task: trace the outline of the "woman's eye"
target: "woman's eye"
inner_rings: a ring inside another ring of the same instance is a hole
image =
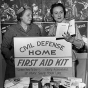
[[[63,13],[63,11],[59,12],[62,13]]]
[[[59,13],[54,13],[57,14]]]
[[[26,16],[31,17],[33,16],[29,14],[29,15]]]

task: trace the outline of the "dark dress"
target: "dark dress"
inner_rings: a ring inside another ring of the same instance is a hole
[[[15,66],[13,61],[11,61],[10,57],[13,56],[14,58],[14,47],[13,38],[16,37],[29,37],[27,36],[31,37],[29,36],[33,37],[31,36],[36,37],[37,36],[41,36],[41,32],[39,27],[37,25],[33,24],[33,23],[29,25],[27,31],[25,31],[19,23],[17,24],[15,24],[9,27],[8,28],[7,32],[4,34],[2,43],[1,47],[1,51],[4,57],[7,64],[6,69],[5,79],[11,78],[15,77]]]

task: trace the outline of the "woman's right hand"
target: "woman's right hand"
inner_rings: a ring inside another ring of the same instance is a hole
[[[73,43],[74,41],[74,37],[71,36],[69,32],[68,32],[66,33],[65,33],[62,35],[67,42]]]

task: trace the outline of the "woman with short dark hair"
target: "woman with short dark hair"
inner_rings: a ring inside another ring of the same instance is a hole
[[[55,23],[54,25],[50,27],[49,31],[48,36],[55,36],[56,34],[57,24],[60,23],[70,23],[68,22],[70,21],[66,20],[65,16],[66,18],[66,13],[65,6],[61,3],[55,3],[51,5],[51,10],[50,8],[51,15]],[[85,45],[84,40],[83,42],[82,36],[81,36],[79,31],[76,25],[76,36],[71,36],[69,32],[65,33],[62,35],[64,39],[68,42],[69,42],[74,46],[72,47],[76,47],[73,49],[73,52],[72,57],[74,63],[76,60],[76,53],[77,51],[75,50],[81,50]],[[73,76],[75,76],[75,71],[74,73],[75,69],[75,65],[73,65]]]
[[[66,15],[66,10],[63,4],[59,3],[54,3],[56,4],[52,4],[51,7],[50,11],[51,15],[53,14],[53,10],[54,8],[59,6],[63,8],[64,14],[64,18]]]

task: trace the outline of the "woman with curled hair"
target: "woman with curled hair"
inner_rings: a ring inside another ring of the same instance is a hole
[[[36,24],[32,23],[33,16],[32,11],[32,9],[28,7],[22,7],[18,10],[17,14],[17,18],[18,22],[16,24],[12,25],[9,27],[8,28],[8,29],[3,37],[3,39],[1,49],[3,55],[7,64],[6,68],[6,72],[5,79],[6,79],[10,78],[15,77],[15,72],[14,57],[14,45],[13,38],[16,37],[28,37],[32,36],[30,37],[34,36],[32,37],[41,36],[41,32],[40,29]]]

